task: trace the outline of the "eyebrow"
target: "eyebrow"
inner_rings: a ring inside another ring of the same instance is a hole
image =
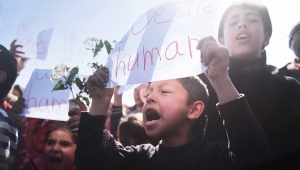
[[[252,15],[254,15],[260,17],[257,13],[251,12],[247,12],[245,15],[246,17]],[[232,16],[226,20],[234,19],[239,17],[239,14]]]

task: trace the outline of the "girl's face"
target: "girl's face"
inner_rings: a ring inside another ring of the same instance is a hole
[[[62,129],[54,131],[49,135],[48,141],[47,139],[44,150],[44,154],[45,158],[46,166],[48,170],[67,170],[71,168],[75,165],[75,160],[74,155],[76,147],[76,145],[73,140],[72,138],[72,134],[66,130],[60,130]]]

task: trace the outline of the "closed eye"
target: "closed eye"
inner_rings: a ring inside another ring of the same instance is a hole
[[[161,93],[169,93],[169,91],[163,90],[162,89]]]
[[[254,19],[249,19],[248,21],[252,22],[253,23],[258,22],[258,20]]]
[[[227,25],[229,26],[233,26],[237,24],[237,22],[232,22]]]

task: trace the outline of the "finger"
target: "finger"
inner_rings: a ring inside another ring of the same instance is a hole
[[[212,40],[217,41],[211,36],[207,37],[206,37],[200,40],[196,48],[200,50],[201,50],[201,49],[203,45],[206,40]]]
[[[78,116],[70,118],[67,122],[69,125],[73,123],[74,122],[79,122],[80,121],[80,117]]]
[[[102,70],[98,70],[93,74],[94,76],[102,87],[105,87],[106,85],[106,81],[107,77],[106,73]]]
[[[105,66],[101,68],[104,72],[105,73],[102,72],[100,73],[104,73],[101,75],[104,76],[104,79],[106,83],[108,80],[109,71]]]
[[[21,45],[13,45],[14,50],[15,49],[20,47],[23,48],[23,46]]]
[[[70,109],[68,113],[69,116],[80,116],[81,114],[81,110],[77,108],[72,108],[74,109]]]
[[[100,87],[101,87],[104,85],[100,83],[102,82],[98,82],[100,81],[93,75],[92,75],[90,76],[89,77],[87,81],[87,88],[89,89],[90,86],[93,85]]]
[[[69,100],[77,104],[79,107],[81,111],[87,111],[87,108],[85,104],[81,101],[77,99],[71,99]]]
[[[15,40],[13,40],[11,44],[11,49],[13,45],[14,46],[17,40],[16,38]]]
[[[209,48],[211,46],[215,46],[217,45],[216,41],[210,39],[206,39],[206,40],[203,44],[201,53],[202,63],[206,66],[208,66],[210,62],[209,63],[208,58],[211,57],[207,55],[210,55]]]
[[[69,125],[70,129],[78,128],[79,126],[79,121],[75,122],[74,122],[70,124]]]
[[[22,107],[18,106],[18,104],[15,104],[11,110],[11,112],[15,114],[19,114],[22,113],[23,109]]]
[[[19,51],[18,52],[17,50],[13,52],[16,54],[25,54],[25,52]]]
[[[209,64],[211,63],[214,58],[223,57],[227,56],[225,55],[229,56],[229,52],[228,51],[224,46],[220,45],[216,44],[218,45],[212,45],[208,47],[207,56],[208,56],[207,60]],[[224,53],[228,52],[227,53],[227,54]]]
[[[26,107],[25,101],[26,101],[23,97],[19,97],[17,101],[20,105],[21,106],[24,108]]]

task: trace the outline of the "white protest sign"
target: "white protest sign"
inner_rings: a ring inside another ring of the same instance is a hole
[[[107,66],[110,71],[110,80],[107,86],[110,87],[120,85],[136,84],[146,82],[190,76],[199,74],[208,69],[200,63],[200,51],[196,49],[198,42],[204,37],[214,35],[214,31],[216,27],[217,13],[217,1],[200,0],[196,3],[171,3],[157,6],[151,9],[141,16],[122,39],[119,42],[109,56]]]
[[[69,89],[51,92],[56,82],[51,83],[49,79],[53,70],[35,69],[33,72],[29,82],[26,87],[23,96],[27,100],[25,101],[26,107],[22,114],[23,116],[36,118],[66,121],[69,119],[68,112],[68,100],[70,95],[70,91]]]

